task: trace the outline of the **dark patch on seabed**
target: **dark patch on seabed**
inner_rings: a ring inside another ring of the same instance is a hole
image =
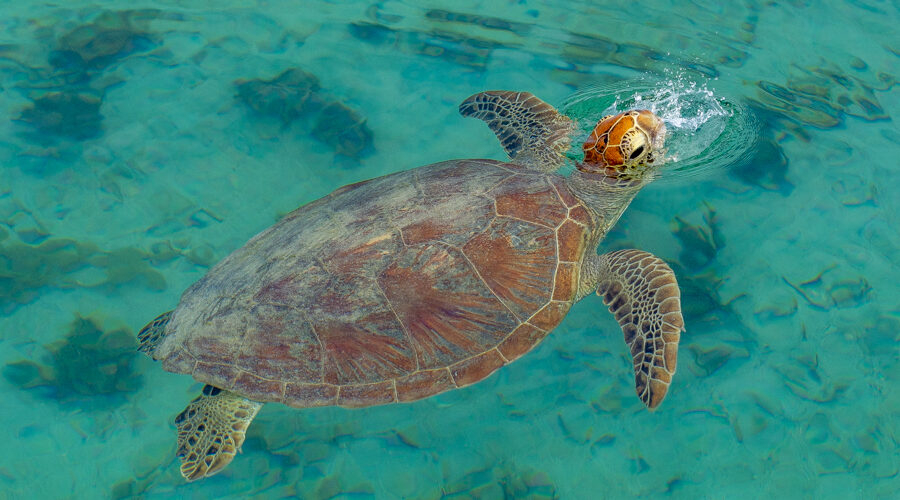
[[[819,66],[802,67],[795,65],[790,67],[790,74],[784,83],[780,84],[765,80],[758,81],[756,96],[749,99],[752,104],[778,117],[782,124],[782,136],[775,136],[780,141],[785,133],[809,142],[811,136],[803,129],[808,126],[823,129],[840,126],[848,116],[870,121],[890,120],[876,93],[890,91],[897,83],[894,76],[884,72],[874,72],[865,61],[859,58],[852,58],[844,68],[833,63],[823,63]]]
[[[380,45],[418,56],[440,59],[444,61],[468,67],[477,71],[484,71],[492,50],[503,45],[493,41],[466,36],[450,32],[424,32],[415,30],[395,29],[375,23],[365,22],[358,22],[349,25],[350,34],[358,40],[375,45]]]
[[[781,145],[771,137],[781,128],[778,124],[779,115],[763,109],[751,107],[762,125],[760,135],[756,138],[756,142],[752,156],[730,167],[728,171],[729,176],[749,186],[779,192],[786,197],[795,189],[793,183],[788,180],[789,161]]]
[[[35,35],[37,39],[54,39],[53,45],[48,54],[49,67],[38,66],[33,67],[25,63],[19,63],[28,78],[14,87],[24,92],[32,103],[23,108],[14,119],[31,128],[22,134],[26,139],[46,147],[60,140],[83,141],[99,137],[103,133],[101,106],[106,91],[111,87],[123,83],[122,78],[109,72],[118,63],[132,55],[149,52],[159,45],[159,38],[149,30],[149,23],[158,17],[173,18],[156,10],[125,10],[121,11],[102,11],[91,20],[57,35],[54,28],[40,28]]]
[[[691,334],[684,347],[691,353],[693,363],[687,365],[696,376],[707,376],[719,369],[728,362],[735,359],[746,360],[756,348],[756,336],[745,324],[731,305],[744,294],[726,300],[721,297],[719,290],[729,273],[729,268],[721,264],[717,258],[719,252],[726,244],[719,227],[720,221],[718,213],[710,203],[703,203],[702,224],[693,224],[677,215],[672,222],[673,234],[683,247],[678,260],[671,265],[676,274],[682,293],[682,301],[685,323],[691,325]]]
[[[518,48],[524,50],[523,42],[501,42],[485,37],[478,37],[462,32],[467,25],[490,26],[495,29],[505,29],[520,36],[527,34],[530,25],[519,23],[504,25],[501,21],[469,14],[455,13],[444,11],[429,11],[429,19],[436,22],[434,28],[428,31],[396,28],[373,22],[357,22],[349,25],[350,34],[361,41],[398,50],[417,56],[437,59],[481,72],[485,71],[491,55],[496,50],[504,48]],[[697,61],[682,60],[654,50],[648,46],[618,41],[598,36],[571,32],[562,32],[560,42],[543,44],[551,50],[531,54],[537,57],[551,61],[559,58],[570,66],[567,71],[587,75],[593,73],[586,68],[595,64],[612,64],[640,71],[660,72],[674,66],[712,78],[719,75],[714,66]]]
[[[37,299],[41,294],[53,289],[90,288],[110,289],[121,285],[140,283],[152,290],[163,290],[167,286],[163,275],[152,267],[152,263],[172,260],[180,254],[169,246],[154,247],[155,251],[148,252],[138,248],[127,247],[105,252],[93,244],[65,238],[49,238],[37,244],[28,244],[9,237],[4,229],[0,226],[0,312],[10,313],[19,305],[29,303]]]
[[[162,11],[152,10],[126,10],[124,11],[104,11],[90,22],[76,27],[60,36],[55,47],[49,55],[49,63],[63,74],[71,75],[70,80],[89,79],[96,73],[101,72],[119,60],[135,53],[144,52],[154,47],[158,42],[155,35],[149,31],[149,22],[160,15]]]
[[[36,133],[25,135],[32,141],[42,143],[52,143],[54,137],[64,137],[76,140],[84,140],[100,136],[102,129],[101,123],[103,117],[100,113],[101,98],[89,92],[83,92],[61,91],[38,94],[32,99],[33,103],[22,110],[17,120],[31,125]]]
[[[134,371],[133,363],[137,353],[137,345],[132,332],[125,328],[105,331],[97,318],[77,316],[72,322],[65,336],[59,340],[42,347],[47,354],[41,357],[43,362],[24,360],[7,363],[2,370],[3,376],[11,383],[21,389],[34,391],[44,397],[57,400],[62,403],[83,403],[85,399],[91,399],[100,396],[112,396],[137,390],[141,384],[141,377]]]
[[[312,128],[311,133],[312,137],[334,149],[336,154],[357,159],[374,153],[373,135],[364,118],[356,111],[322,91],[318,77],[299,68],[289,68],[271,79],[257,78],[249,80],[240,79],[234,82],[237,89],[237,99],[252,109],[260,119],[278,118],[283,126],[281,132],[294,121],[301,121]]]

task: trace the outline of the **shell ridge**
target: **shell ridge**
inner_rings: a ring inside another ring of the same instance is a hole
[[[400,318],[396,311],[393,304],[390,300],[379,282],[375,278],[374,282],[377,289],[385,301],[394,317],[401,327],[405,335],[410,347],[413,351],[416,364],[416,368],[412,372],[405,374],[407,375],[419,371],[421,365],[418,352],[415,348],[415,344],[411,335],[406,326]],[[396,384],[394,390],[396,397]]]
[[[302,313],[303,316],[307,321],[314,336],[319,343],[321,363],[320,361],[319,379],[320,383],[325,383],[325,369],[327,354],[324,343],[316,330],[314,322],[304,313]]]
[[[570,209],[564,198],[560,192],[556,184],[550,180],[549,176],[546,176],[544,180],[554,191],[562,204],[568,209]]]
[[[497,299],[505,309],[510,312],[519,324],[521,324],[522,320],[498,294],[490,285],[462,248],[455,247],[451,245],[447,245],[458,250],[468,264],[474,271],[476,275],[491,293],[493,297]],[[488,226],[478,234],[484,233],[490,226],[488,223]]]
[[[489,193],[499,187],[499,186],[520,174],[520,172],[516,172],[505,168],[502,168],[511,174],[496,182],[492,185],[477,195],[481,196],[489,196]]]
[[[544,224],[540,222],[526,220],[521,218],[506,214],[497,214],[495,218],[504,218],[514,220],[523,223],[542,227],[554,231],[560,226],[555,227]]]

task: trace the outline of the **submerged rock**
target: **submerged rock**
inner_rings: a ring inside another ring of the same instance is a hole
[[[77,316],[63,339],[44,346],[49,355],[49,365],[25,359],[4,365],[3,374],[6,379],[23,390],[44,387],[49,389],[49,397],[64,401],[134,391],[141,385],[140,377],[133,371],[133,362],[137,352],[137,344],[133,334],[125,328],[104,332],[98,320]]]
[[[871,298],[872,288],[866,278],[844,268],[839,268],[837,264],[832,264],[810,279],[797,282],[790,280],[786,276],[782,276],[783,281],[801,296],[811,307],[824,311],[834,308],[853,308],[861,306],[869,302]]]
[[[373,150],[373,134],[366,124],[366,120],[357,111],[330,97],[321,90],[318,78],[314,75],[297,68],[291,68],[271,79],[236,80],[237,93],[236,98],[255,112],[260,118],[278,118],[285,127],[299,120],[306,125],[312,124],[311,134],[313,138],[331,147],[339,155],[355,158],[367,155]]]
[[[544,472],[513,462],[501,462],[490,467],[467,471],[460,477],[448,477],[445,470],[445,480],[441,488],[444,498],[509,498],[558,499],[559,495],[554,484]]]
[[[884,73],[872,73],[863,60],[855,59],[846,64],[852,67],[853,71],[832,62],[806,67],[795,65],[790,67],[789,74],[783,85],[763,80],[758,82],[757,101],[768,107],[804,124],[820,128],[829,128],[840,124],[847,115],[870,121],[890,120],[875,92],[888,92],[896,83],[894,77]]]
[[[316,94],[320,89],[319,79],[314,75],[297,68],[291,68],[283,72],[274,78],[268,80],[259,78],[248,80],[238,80],[234,82],[237,88],[237,99],[261,115],[278,117],[286,124],[308,113],[321,108],[321,98]]]
[[[311,135],[318,140],[334,148],[337,154],[355,158],[363,155],[373,149],[373,134],[366,124],[366,120],[361,117],[358,113],[339,102],[331,102],[321,111]]]
[[[32,105],[26,107],[21,113],[18,120],[29,124],[40,134],[79,140],[84,140],[99,136],[102,132],[102,121],[103,117],[100,113],[101,99],[92,93],[73,91],[61,91],[59,92],[49,92],[32,99]]]
[[[686,268],[693,270],[701,269],[714,260],[720,248],[724,246],[724,238],[718,228],[718,218],[716,210],[709,204],[705,202],[705,212],[703,216],[704,225],[693,225],[677,215],[672,222],[673,233],[681,244],[682,248],[679,260]]]
[[[90,78],[90,73],[102,70],[117,61],[137,51],[149,48],[154,45],[151,34],[144,26],[147,20],[156,18],[161,12],[156,10],[127,10],[123,11],[104,11],[89,23],[78,26],[58,38],[56,47],[49,56],[50,64],[61,71],[79,74],[86,78]]]
[[[116,63],[138,52],[147,52],[158,46],[158,41],[149,28],[149,23],[160,18],[178,19],[178,14],[168,14],[153,9],[93,12],[89,11],[93,19],[74,26],[69,21],[49,23],[45,20],[32,20],[35,25],[48,27],[38,29],[38,39],[48,37],[52,48],[47,56],[49,67],[35,66],[32,59],[15,62],[27,76],[27,80],[18,82],[14,86],[28,93],[32,104],[26,106],[14,120],[29,124],[35,131],[22,135],[45,148],[59,139],[85,140],[100,136],[103,131],[100,109],[106,89],[122,83],[127,77],[107,70]],[[49,148],[40,155],[57,156],[60,152]]]
[[[77,286],[70,275],[88,266],[88,259],[99,251],[94,245],[79,243],[71,239],[53,238],[36,245],[23,244],[12,238],[6,238],[0,245],[0,312],[5,313],[11,312],[17,305],[30,303],[38,297],[43,287],[66,288]]]
[[[788,159],[780,145],[772,139],[760,137],[754,154],[748,161],[740,163],[729,170],[729,175],[747,185],[773,191],[777,191],[786,196],[792,192],[794,186],[787,178],[789,163]],[[767,126],[778,127],[777,122],[767,123]]]
[[[728,311],[728,302],[724,301],[719,293],[719,289],[724,282],[724,278],[718,276],[714,270],[710,269],[698,274],[690,273],[677,263],[669,263],[678,278],[681,295],[682,311],[686,324],[695,324],[704,320],[717,311]]]
[[[503,46],[500,42],[473,36],[469,33],[462,33],[445,30],[423,30],[391,28],[377,23],[365,22],[356,22],[348,25],[349,33],[356,39],[366,43],[388,47],[393,50],[421,57],[439,59],[444,62],[463,66],[479,72],[486,70],[492,51]]]
[[[113,288],[125,284],[141,284],[152,290],[163,290],[166,286],[165,277],[152,267],[152,263],[170,260],[176,257],[178,253],[160,253],[154,250],[149,253],[140,248],[128,247],[105,251],[91,243],[64,238],[49,238],[38,244],[25,244],[15,238],[4,237],[6,231],[0,231],[0,314],[10,312],[20,305],[30,303],[49,290],[79,288]]]

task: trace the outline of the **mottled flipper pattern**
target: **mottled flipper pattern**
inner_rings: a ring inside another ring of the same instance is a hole
[[[203,389],[202,394],[191,402],[175,419],[178,435],[178,445],[177,454],[181,462],[181,473],[189,482],[216,474],[231,462],[244,441],[246,429],[263,405],[230,392],[207,385]]]
[[[139,345],[138,350],[152,357],[156,348],[165,336],[165,329],[174,311],[169,311],[158,316],[141,330],[138,334]]]
[[[653,409],[662,403],[676,369],[678,343],[684,326],[680,302],[680,292],[674,273],[664,261],[647,252],[632,249],[613,252],[599,256],[598,276],[599,282],[597,291],[622,328],[626,344],[630,347],[635,375],[636,392],[647,407]]]
[[[570,119],[560,114],[550,105],[528,92],[498,91],[487,91],[471,96],[459,106],[460,115],[478,118],[485,121],[498,138],[511,160],[529,167],[546,172],[554,171],[562,165],[565,151],[569,148],[571,141],[569,134],[574,131],[574,126]]]

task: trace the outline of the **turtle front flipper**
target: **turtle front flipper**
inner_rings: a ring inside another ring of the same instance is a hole
[[[500,91],[488,91],[473,95],[460,104],[459,111],[462,116],[478,118],[485,121],[498,138],[511,160],[533,169],[548,172],[558,169],[564,161],[564,154],[571,144],[570,134],[575,130],[572,121],[545,102],[528,92]]]
[[[680,301],[680,292],[674,273],[666,263],[650,253],[633,249],[628,249],[595,256],[586,260],[583,270],[580,291],[587,294],[596,287],[596,292],[614,315],[621,327],[633,359],[636,393],[651,411],[663,401],[676,369],[678,343],[684,327]]]
[[[152,358],[156,359],[154,354],[158,346],[166,336],[166,328],[168,323],[171,318],[174,311],[169,311],[158,316],[143,328],[138,334],[139,345],[138,350],[144,352]]]
[[[225,468],[232,460],[244,442],[246,430],[262,406],[262,404],[207,384],[202,390],[202,394],[191,402],[175,419],[178,435],[178,445],[177,454],[181,462],[181,473],[189,482],[213,475]]]

